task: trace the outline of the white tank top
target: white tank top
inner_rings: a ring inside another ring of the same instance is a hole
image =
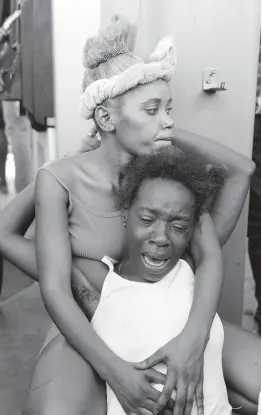
[[[113,260],[105,256],[102,261],[109,266],[109,271],[103,286],[100,301],[91,323],[97,333],[114,353],[126,361],[137,362],[144,360],[180,333],[186,324],[192,304],[194,285],[194,273],[186,261],[180,260],[174,268],[161,281],[154,283],[146,283],[126,280],[114,272]],[[227,392],[222,369],[222,350],[224,338],[223,326],[217,314],[211,327],[210,337],[204,356],[204,403],[205,415],[231,415],[231,407],[228,401]],[[107,386],[108,415],[124,415],[125,413],[111,389]],[[166,366],[163,364],[155,366],[157,370],[166,373]],[[191,415],[198,415],[195,403]],[[162,385],[154,385],[157,389],[162,390]]]

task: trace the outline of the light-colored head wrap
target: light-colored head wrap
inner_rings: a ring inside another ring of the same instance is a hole
[[[126,20],[124,27],[116,24],[119,22],[119,17],[114,17],[110,26],[105,30],[96,38],[89,39],[85,48],[85,65],[88,69],[88,75],[90,79],[90,71],[95,70],[110,60],[117,65],[117,59],[121,59],[121,55],[125,55],[129,62],[127,68],[110,77],[95,80],[87,85],[80,100],[80,111],[83,118],[88,119],[92,118],[96,107],[106,100],[114,98],[139,85],[146,84],[161,79],[169,81],[174,74],[176,63],[176,50],[173,44],[172,38],[166,37],[160,41],[154,51],[150,56],[147,63],[135,56],[132,52],[134,48],[134,39],[136,32],[135,28],[128,23],[128,30]],[[111,30],[108,37],[108,28],[112,29]],[[98,50],[96,55],[95,51],[95,46]],[[91,57],[88,55],[91,50]]]

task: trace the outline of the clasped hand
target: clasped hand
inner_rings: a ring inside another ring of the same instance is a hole
[[[143,362],[132,364],[123,361],[115,379],[110,385],[123,408],[127,414],[150,415],[154,414],[169,415],[190,415],[195,400],[197,408],[198,415],[204,414],[203,389],[203,363],[204,341],[197,339],[183,332],[157,351]],[[167,374],[165,375],[154,369],[154,366],[164,362],[167,368]],[[153,386],[153,384],[164,384],[162,392],[157,391]],[[171,394],[175,389],[176,395],[175,403],[171,398]]]

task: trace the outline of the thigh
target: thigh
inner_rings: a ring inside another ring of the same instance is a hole
[[[241,395],[251,402],[255,403],[257,406],[259,393],[261,388],[260,381],[260,374],[261,356],[260,358],[261,342],[260,337],[256,336],[249,332],[237,326],[224,321],[223,323],[225,334],[225,340],[223,350],[223,367],[225,379],[228,386],[238,394]]]
[[[7,152],[7,149],[8,145],[4,130],[5,129],[0,128],[0,150],[3,152]]]
[[[230,389],[228,389],[228,397],[231,405],[233,409],[233,414],[242,415],[257,415],[258,413],[258,406],[252,402],[251,402],[241,395]],[[234,411],[235,408],[235,413]]]
[[[31,381],[23,415],[106,415],[106,394],[105,385],[91,367],[66,341],[61,334],[59,334],[49,342],[40,353]]]

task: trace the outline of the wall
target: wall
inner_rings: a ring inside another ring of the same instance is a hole
[[[100,24],[100,19],[101,7],[100,0],[76,0],[72,1],[52,0],[52,7],[53,33],[54,47],[54,63],[55,105],[57,148],[57,155],[61,156],[74,147],[76,142],[82,138],[89,130],[91,123],[84,120],[79,116],[79,99],[82,92],[82,84],[83,73],[82,56],[84,43],[87,38],[96,34]]]
[[[101,21],[102,27],[109,21],[113,14],[120,14],[127,17],[131,21],[137,24],[139,20],[140,6],[140,0],[134,0],[130,1],[126,0],[101,0]]]
[[[228,145],[244,154],[251,154],[254,109],[260,25],[260,4],[259,0],[248,2],[244,0],[196,0],[142,0],[144,15],[149,17],[148,22],[144,27],[144,37],[150,38],[150,34],[154,33],[153,40],[169,33],[173,34],[178,49],[179,59],[175,79],[172,86],[174,101],[174,115],[180,127],[204,135]],[[212,66],[220,70],[222,78],[226,83],[227,91],[210,96],[201,92],[202,69]]]
[[[114,13],[122,13],[139,24],[137,51],[142,57],[148,55],[153,49],[157,41],[166,34],[173,34],[179,53],[179,60],[176,75],[172,85],[172,93],[174,100],[174,119],[180,128],[200,134],[222,143],[247,156],[251,155],[258,52],[260,24],[260,0],[242,0],[150,0],[102,0],[94,2],[90,0],[74,0],[74,6],[60,0],[53,0],[56,98],[56,115],[59,156],[73,146],[75,141],[85,134],[88,129],[87,122],[80,119],[78,112],[78,106],[83,70],[81,62],[83,45],[86,37],[95,34],[101,21],[103,26]],[[220,309],[223,316],[237,323],[241,322],[243,299],[243,285],[246,247],[246,231],[247,209],[245,209],[234,233],[225,249],[225,266],[226,280]],[[208,96],[202,92],[202,70],[207,67],[215,67],[220,71],[222,80],[226,82],[227,91]]]
[[[151,49],[157,39],[164,35],[173,34],[178,50],[178,67],[172,87],[172,93],[174,100],[174,118],[180,128],[200,134],[226,145],[246,156],[250,156],[252,150],[253,128],[260,28],[260,4],[259,0],[248,2],[244,0],[200,0],[196,1],[192,0],[141,0],[143,12],[141,17],[147,24],[141,24],[143,31],[141,38],[152,38]],[[220,306],[220,312],[221,316],[237,323],[241,323],[243,303],[243,292],[245,265],[247,213],[246,205],[237,227],[224,250],[226,279]],[[202,92],[202,70],[207,67],[214,67],[220,71],[221,79],[226,82],[227,91],[209,95]],[[142,50],[144,43],[140,41]],[[145,16],[150,16],[146,21]]]
[[[172,83],[172,94],[174,101],[174,119],[180,128],[205,136],[228,146],[244,155],[250,157],[252,148],[254,111],[260,27],[260,0],[249,2],[245,0],[182,0],[140,0],[139,4],[133,2],[133,9],[128,11],[130,17],[138,16],[139,31],[136,51],[143,57],[147,56],[154,48],[158,40],[163,36],[172,34],[178,49],[178,65],[174,81]],[[220,308],[221,316],[241,325],[243,305],[243,292],[245,265],[246,243],[247,203],[234,232],[224,249],[226,282],[224,286]],[[202,92],[202,70],[208,67],[213,67],[219,70],[222,80],[226,82],[227,91],[209,95]],[[112,13],[122,10],[127,1],[101,0]]]

